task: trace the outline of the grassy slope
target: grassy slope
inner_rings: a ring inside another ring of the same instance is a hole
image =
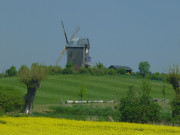
[[[100,76],[80,75],[58,75],[54,76],[48,76],[48,78],[44,81],[42,81],[41,86],[38,90],[37,93],[35,100],[35,104],[58,104],[60,103],[60,99],[61,97],[64,101],[67,100],[78,100],[78,90],[79,86],[83,83],[86,85],[87,89],[87,95],[85,99],[86,100],[115,100],[118,95],[122,97],[123,96],[124,96],[130,85],[134,85],[138,87],[140,87],[141,83],[141,79],[131,77],[127,76]],[[22,84],[17,81],[17,78],[13,77],[11,78],[6,78],[0,79],[0,85],[6,85],[13,86],[17,88],[21,91],[23,96],[26,92],[26,86]],[[151,96],[154,98],[162,99],[162,95],[161,91],[163,83],[160,81],[149,81],[152,85],[152,89]],[[173,96],[173,90],[170,84],[169,86],[168,84],[167,99],[171,99]]]

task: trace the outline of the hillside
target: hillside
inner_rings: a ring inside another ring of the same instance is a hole
[[[141,83],[141,79],[132,77],[130,76],[101,76],[81,75],[56,75],[52,76],[48,76],[48,78],[44,81],[42,81],[41,86],[38,90],[36,95],[35,102],[36,105],[41,104],[59,104],[61,97],[64,101],[67,100],[78,100],[78,89],[83,82],[87,88],[87,96],[83,99],[88,100],[113,100],[117,99],[118,96],[123,97],[130,86],[133,85],[140,87]],[[1,78],[0,81],[0,85],[7,85],[12,86],[17,88],[21,91],[22,95],[23,96],[26,92],[26,86],[19,82],[18,81],[16,77],[12,77],[10,78]],[[161,90],[162,88],[163,83],[162,81],[158,81],[150,80],[150,82],[152,86],[152,90],[151,94],[152,98],[156,98],[161,99],[163,98]],[[173,96],[173,90],[172,86],[168,83],[167,99],[171,99]]]

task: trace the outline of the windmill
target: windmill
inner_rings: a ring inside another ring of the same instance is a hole
[[[64,53],[67,52],[67,63],[73,63],[74,65],[74,66],[78,67],[78,68],[82,66],[87,67],[90,65],[91,57],[89,57],[89,51],[90,47],[88,38],[75,38],[76,35],[80,28],[78,25],[75,31],[70,40],[69,42],[68,39],[66,32],[65,31],[65,30],[63,22],[61,21],[64,34],[66,42],[66,44],[64,48],[60,54],[57,60],[56,59],[56,63],[57,65],[60,61]]]

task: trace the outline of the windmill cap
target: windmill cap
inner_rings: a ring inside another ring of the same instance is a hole
[[[75,38],[71,40],[68,45],[69,47],[73,46],[74,47],[75,46],[80,47],[84,47],[85,45],[89,45],[89,40],[86,38]]]

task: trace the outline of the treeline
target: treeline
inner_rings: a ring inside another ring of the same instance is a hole
[[[164,73],[155,72],[155,73],[150,72],[149,67],[150,69],[150,65],[146,65],[147,64],[149,63],[145,61],[146,62],[140,62],[139,65],[139,71],[137,72],[130,72],[132,73],[127,72],[124,68],[120,68],[116,70],[114,69],[109,69],[106,67],[101,63],[100,62],[93,66],[91,67],[90,65],[87,69],[87,67],[81,67],[77,69],[72,63],[70,63],[66,64],[65,68],[63,68],[57,65],[53,66],[54,65],[46,66],[49,75],[67,74],[86,74],[99,76],[108,75],[127,75],[134,76],[139,78],[143,78],[145,77],[154,80],[164,80],[164,78],[168,75]],[[11,66],[10,68],[5,71],[5,73],[0,73],[0,78],[5,77],[10,77],[15,76],[19,73],[18,72],[15,66]],[[142,63],[145,63],[143,66]]]

